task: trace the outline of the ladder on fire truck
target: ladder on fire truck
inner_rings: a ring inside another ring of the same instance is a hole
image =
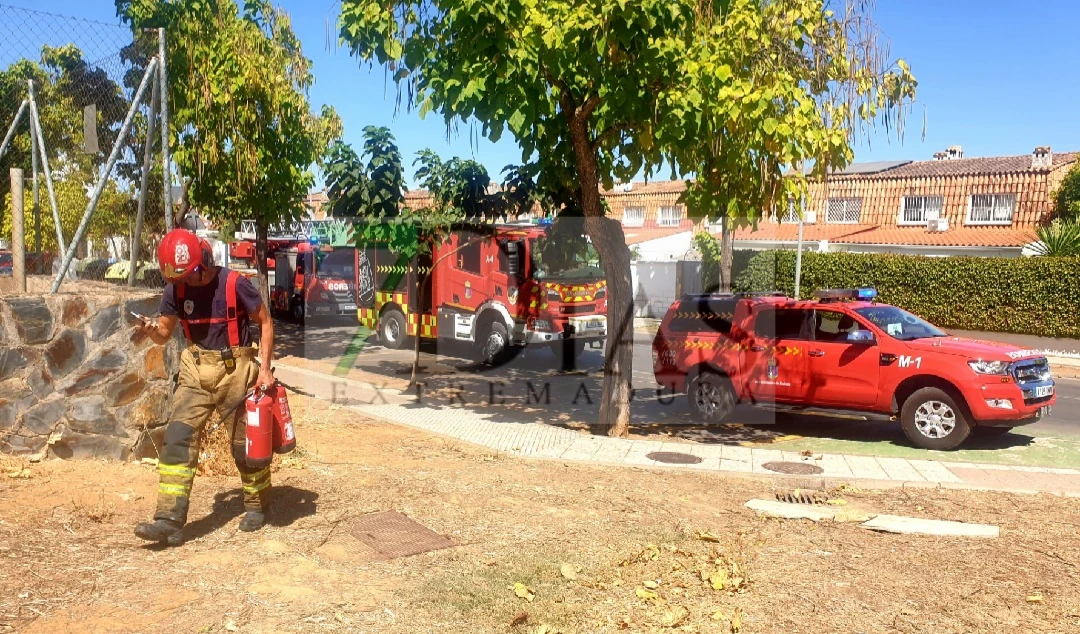
[[[289,223],[282,223],[270,226],[268,232],[268,239],[273,240],[304,242],[314,239],[321,243],[336,246],[343,246],[351,242],[352,230],[352,225],[349,220],[337,218],[329,218],[322,220],[302,220]],[[256,237],[256,220],[242,220],[240,230],[235,233],[236,240],[249,240],[254,241]]]

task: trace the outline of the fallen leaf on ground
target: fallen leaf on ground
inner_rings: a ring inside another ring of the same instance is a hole
[[[1036,593],[1027,597],[1027,601],[1030,603],[1043,603],[1043,597],[1041,593]]]
[[[711,618],[714,621],[720,621],[725,620],[726,616],[722,611],[718,610],[712,613]]]
[[[31,474],[30,470],[26,468],[20,469],[17,468],[7,473],[7,477],[10,478],[26,479],[30,478]]]
[[[568,563],[565,563],[560,566],[560,572],[563,577],[569,580],[577,580],[580,568]]]
[[[800,452],[800,455],[804,457],[811,457],[813,454],[811,450],[804,450]]]
[[[830,499],[825,502],[830,505],[839,506],[843,506],[847,504],[846,500],[838,498]]]
[[[667,611],[662,618],[661,621],[662,626],[670,628],[676,627],[682,623],[689,615],[689,611],[685,608],[681,606],[674,606],[672,610]]]
[[[520,611],[516,614],[515,614],[510,624],[512,626],[516,626],[524,624],[529,619],[529,614],[524,611]]]
[[[742,611],[740,607],[736,607],[731,618],[730,623],[730,627],[732,634],[737,634],[740,632],[742,623]]]
[[[516,582],[513,587],[514,593],[517,597],[525,599],[531,603],[534,598],[534,593],[529,587],[522,583]]]
[[[651,580],[645,580],[643,583],[644,586],[649,589],[657,589],[659,584],[655,581]]]
[[[712,588],[718,591],[723,590],[728,580],[727,570],[721,570],[709,576],[708,580]]]
[[[697,538],[704,541],[716,542],[720,541],[719,537],[711,532],[706,530],[699,530],[697,533]]]
[[[238,628],[234,621],[230,620],[225,624],[225,628],[227,631],[234,632],[238,630]]]
[[[656,593],[641,587],[636,589],[636,595],[640,598],[646,600],[654,600],[659,598],[659,595]]]

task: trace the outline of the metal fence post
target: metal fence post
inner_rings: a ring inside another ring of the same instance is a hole
[[[110,174],[118,159],[126,138],[130,132],[134,117],[151,78],[155,73],[158,63],[156,58],[152,57],[120,130],[104,168],[92,194],[89,202],[72,241],[69,245],[57,276],[52,285],[51,292],[57,293],[74,257],[77,247],[84,237],[94,210],[103,192]]]
[[[14,136],[16,128],[28,105],[25,99],[21,104],[6,134],[2,143],[0,143],[0,157],[2,157],[11,141]]]
[[[33,203],[32,212],[34,221],[35,243],[35,260],[34,273],[40,273],[42,262],[42,250],[40,230],[40,200],[38,179],[39,171],[39,156],[37,145],[34,141],[33,135],[35,135],[31,129],[32,180],[32,197]],[[28,80],[28,82],[32,88],[32,80]]]
[[[31,130],[31,142],[36,142],[43,168],[53,216],[59,252],[65,252],[65,242],[57,203],[47,155],[46,148],[33,88],[31,83],[28,101],[30,108]]]
[[[133,287],[135,283],[140,249],[146,203],[152,160],[153,143],[158,107],[160,84],[154,81],[151,99],[151,108],[148,121],[141,180],[140,189],[134,233],[130,250],[130,256],[131,264],[129,272],[128,286]],[[160,65],[156,72],[161,73]]]
[[[159,42],[159,71],[158,76],[160,87],[160,112],[161,134],[163,177],[164,188],[163,197],[166,226],[167,232],[173,228],[173,211],[171,199],[171,186],[172,182],[170,168],[168,92],[166,56],[166,34],[164,28],[158,28]]]
[[[12,201],[12,238],[13,274],[17,291],[25,293],[27,288],[25,265],[24,230],[24,177],[23,170],[19,168],[10,168],[10,181]]]

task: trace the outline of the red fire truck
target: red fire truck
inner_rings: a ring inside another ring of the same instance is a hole
[[[272,232],[267,241],[268,251],[267,265],[269,274],[270,302],[272,311],[288,315],[297,322],[303,322],[307,317],[345,315],[352,315],[356,310],[354,280],[355,248],[323,245],[314,232],[287,230]],[[230,266],[234,268],[255,268],[256,254],[254,234],[241,231],[237,234],[238,240],[230,243]]]
[[[602,269],[585,255],[561,259],[561,264],[544,263],[540,246],[549,234],[550,225],[496,225],[481,233],[462,228],[451,233],[449,239],[435,247],[431,255],[411,262],[379,246],[356,250],[356,280],[358,315],[362,325],[375,329],[382,343],[390,348],[400,348],[407,336],[474,343],[482,361],[493,364],[513,349],[529,345],[560,346],[577,355],[588,345],[601,346],[607,335],[607,291]],[[423,275],[434,268],[424,296],[420,291]]]

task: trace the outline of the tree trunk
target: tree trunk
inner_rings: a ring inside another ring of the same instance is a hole
[[[732,270],[733,262],[733,230],[731,226],[731,220],[727,215],[723,215],[721,225],[722,229],[721,236],[721,251],[719,267],[720,271],[720,292],[731,292],[733,288]]]
[[[263,219],[258,219],[256,223],[256,268],[258,273],[260,294],[262,298],[264,306],[270,307],[269,294],[267,258],[268,248],[268,223]]]
[[[608,306],[604,374],[598,423],[607,429],[608,436],[626,437],[629,430],[633,351],[633,313],[631,273],[631,257],[620,222],[605,217],[600,195],[596,153],[590,141],[587,121],[580,112],[564,108],[574,151],[581,207],[585,217],[585,229],[602,260],[606,277]]]
[[[407,390],[411,390],[415,388],[420,367],[420,351],[422,324],[424,312],[422,308],[430,284],[430,280],[433,273],[434,265],[432,265],[430,270],[423,278],[420,285],[420,294],[417,301],[418,307],[418,314],[420,321],[417,326],[417,333],[414,337],[413,356],[413,360],[409,384],[408,383]],[[417,268],[419,269],[420,258],[417,258]],[[408,328],[406,323],[406,333]]]

